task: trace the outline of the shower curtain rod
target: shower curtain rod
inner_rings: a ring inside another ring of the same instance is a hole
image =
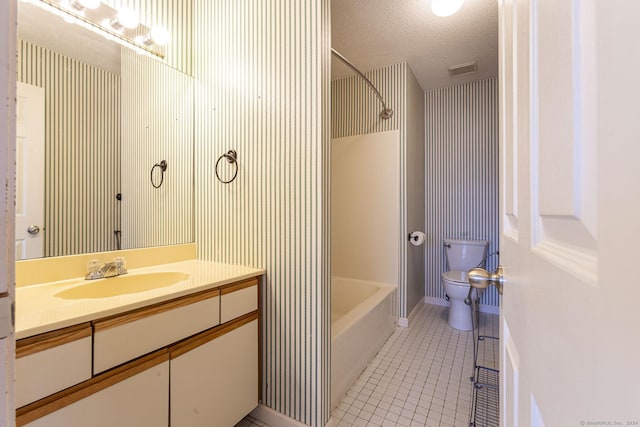
[[[388,108],[387,107],[381,95],[377,89],[367,77],[361,72],[350,62],[342,55],[338,52],[335,49],[331,48],[331,53],[339,59],[353,71],[363,79],[374,92],[381,103],[384,109],[380,112],[380,117],[383,119],[389,119],[393,114],[393,110]]]

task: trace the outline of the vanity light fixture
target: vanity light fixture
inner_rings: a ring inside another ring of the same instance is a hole
[[[463,4],[465,0],[432,0],[431,5],[432,12],[437,16],[442,17],[446,17],[454,14],[459,11]]]
[[[68,2],[70,6],[77,10],[78,11],[83,11],[86,9],[95,9],[99,7],[102,1],[98,0],[69,0]]]
[[[165,28],[158,26],[153,26],[150,32],[150,36],[153,41],[157,44],[161,46],[167,45],[170,39],[170,36],[168,32]]]
[[[129,8],[124,7],[119,9],[117,15],[113,17],[107,21],[110,26],[116,31],[120,32],[124,30],[125,28],[130,29],[135,29],[139,24],[139,18],[137,13],[133,10]]]
[[[165,58],[165,46],[169,40],[169,34],[165,29],[155,30],[140,24],[138,15],[134,10],[127,8],[116,10],[98,0],[31,0],[31,3],[59,16],[67,21],[81,26],[103,36],[108,39],[113,40],[142,54],[151,55],[161,58]]]
[[[166,29],[162,27],[156,26],[152,27],[151,31],[146,35],[138,38],[137,41],[146,45],[154,44],[161,46],[165,46],[170,41],[170,36]]]

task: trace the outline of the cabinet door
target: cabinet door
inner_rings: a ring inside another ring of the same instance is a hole
[[[258,405],[258,329],[257,312],[249,317],[228,327],[223,327],[208,336],[201,337],[200,342],[194,341],[171,350],[171,379],[170,383],[171,409],[171,427],[190,427],[194,426],[211,427],[228,427],[234,425]]]
[[[18,411],[16,422],[17,426],[42,427],[65,427],[80,426],[103,427],[156,427],[168,425],[169,403],[169,365],[168,356],[165,352],[164,357],[155,358],[128,369],[117,369],[72,388],[68,393],[62,392],[52,396],[49,402],[41,406],[38,401],[26,412]]]

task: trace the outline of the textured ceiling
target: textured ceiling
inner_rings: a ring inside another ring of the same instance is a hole
[[[429,90],[496,76],[498,72],[498,41],[497,0],[466,0],[458,13],[444,18],[433,15],[430,6],[430,0],[332,0],[332,46],[363,72],[401,62],[406,61],[416,76],[423,89]],[[449,77],[447,67],[476,60],[479,69],[476,73],[457,77]],[[332,79],[348,76],[354,73],[333,56],[332,61]]]

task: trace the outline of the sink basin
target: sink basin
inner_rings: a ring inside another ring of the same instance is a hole
[[[169,286],[188,279],[191,275],[180,272],[155,272],[153,273],[130,274],[103,279],[99,279],[90,281],[81,281],[83,283],[59,292],[54,296],[64,299],[86,299],[111,297],[120,295],[138,293],[155,289]]]

